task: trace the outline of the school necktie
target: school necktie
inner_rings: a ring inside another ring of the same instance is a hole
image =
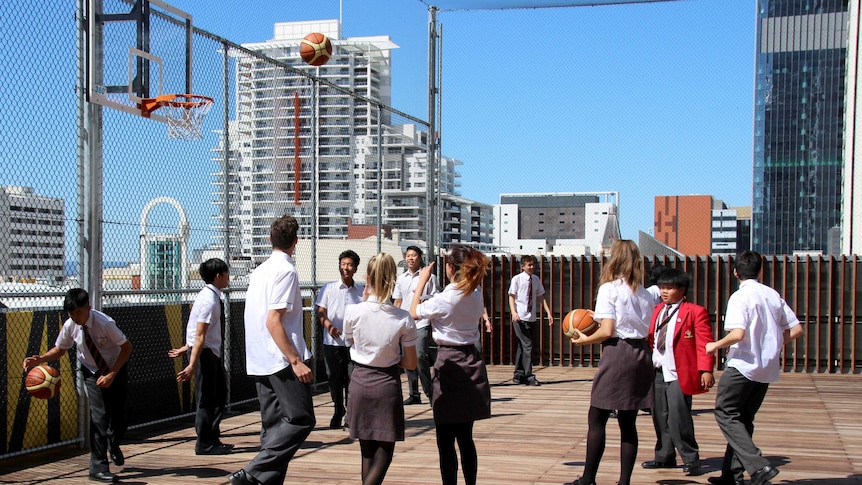
[[[656,333],[656,348],[660,353],[664,353],[665,348],[668,325],[678,306],[674,309],[672,305],[665,305],[665,314],[658,327]]]
[[[101,355],[97,346],[90,335],[88,327],[83,327],[85,339],[85,343],[92,357],[93,357],[97,367],[96,376],[102,376],[110,373],[110,368],[107,363]]]
[[[532,315],[533,311],[533,280],[532,275],[528,275],[527,302],[527,311],[534,317],[536,315]]]

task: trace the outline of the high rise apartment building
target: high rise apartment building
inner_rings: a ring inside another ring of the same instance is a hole
[[[758,0],[757,20],[753,174],[753,198],[751,246],[763,254],[790,254],[801,251],[830,252],[840,244],[830,240],[840,236],[843,177],[852,173],[844,157],[846,66],[848,39],[848,0]]]
[[[39,280],[51,282],[61,280],[65,273],[65,200],[37,194],[32,187],[10,186],[0,187],[0,230],[4,235],[5,243],[0,246],[0,277],[7,281],[32,281]]]
[[[348,224],[369,225],[380,223],[399,231],[400,239],[424,245],[434,218],[429,210],[427,183],[429,138],[426,127],[394,112],[378,109],[376,104],[391,105],[391,50],[399,47],[386,36],[342,38],[338,20],[275,23],[275,39],[243,46],[320,78],[343,89],[320,85],[315,108],[309,79],[242,51],[230,54],[236,59],[236,117],[230,124],[230,147],[224,147],[224,136],[212,159],[222,164],[225,149],[229,150],[228,206],[231,240],[242,242],[230,252],[257,260],[269,255],[269,225],[274,218],[288,212],[299,219],[302,237],[346,238]],[[437,180],[442,211],[450,211],[450,222],[442,215],[441,227],[448,227],[442,242],[473,235],[474,230],[452,230],[451,211],[461,209],[456,158],[441,157]],[[300,40],[310,32],[323,32],[333,43],[333,55],[325,65],[316,68],[303,63],[299,56]],[[301,100],[301,161],[298,194],[294,182],[294,98]],[[221,205],[224,198],[224,175],[216,172],[215,203]],[[491,239],[485,222],[484,243]],[[312,137],[312,122],[319,127]],[[356,93],[374,104],[349,94]]]

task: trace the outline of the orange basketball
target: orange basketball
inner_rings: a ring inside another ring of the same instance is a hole
[[[589,310],[583,309],[575,309],[566,314],[562,323],[562,331],[565,336],[571,338],[575,338],[578,332],[588,336],[594,333],[599,326],[598,322],[594,321]]]
[[[52,367],[40,365],[34,367],[27,373],[25,381],[26,389],[31,396],[41,399],[48,399],[54,396],[58,392],[60,385],[60,379],[59,372]]]
[[[300,55],[303,61],[313,66],[320,66],[328,62],[333,50],[331,42],[326,35],[318,32],[314,32],[305,36],[300,45]]]

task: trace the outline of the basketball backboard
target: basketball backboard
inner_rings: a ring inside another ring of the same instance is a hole
[[[136,115],[142,115],[140,104],[142,99],[153,98],[168,93],[184,94],[192,92],[192,52],[193,24],[191,15],[160,0],[87,0],[87,95],[90,102]],[[155,120],[165,122],[165,118],[155,113],[148,117]]]

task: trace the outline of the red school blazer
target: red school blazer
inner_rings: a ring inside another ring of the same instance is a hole
[[[715,361],[714,356],[707,354],[705,350],[706,343],[714,340],[712,326],[707,310],[703,307],[683,300],[675,315],[676,321],[675,332],[673,338],[673,350],[678,379],[682,392],[687,395],[692,395],[707,392],[700,384],[700,372],[713,372]],[[657,321],[665,305],[661,303],[655,307],[651,320],[650,328],[647,339],[651,349],[655,350],[654,344]]]

